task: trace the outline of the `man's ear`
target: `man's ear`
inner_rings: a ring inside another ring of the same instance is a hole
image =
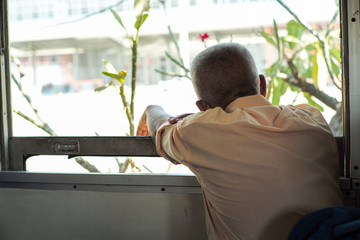
[[[265,76],[263,74],[259,74],[260,84],[260,94],[265,97],[266,97],[267,91],[267,84]]]
[[[210,106],[206,101],[202,100],[198,100],[197,102],[196,100],[196,104],[200,111],[205,111],[211,108]]]

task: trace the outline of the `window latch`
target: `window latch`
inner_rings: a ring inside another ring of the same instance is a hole
[[[79,153],[80,148],[79,146],[79,142],[77,141],[67,141],[65,142],[54,142],[53,145],[53,149],[54,153],[75,154]]]

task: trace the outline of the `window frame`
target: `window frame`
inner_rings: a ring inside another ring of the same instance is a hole
[[[158,156],[151,138],[147,137],[13,137],[12,132],[12,122],[10,78],[10,63],[7,0],[0,0],[1,7],[0,12],[0,90],[1,97],[0,112],[0,188],[12,188],[45,189],[51,190],[58,189],[94,191],[135,191],[144,192],[156,185],[156,189],[149,191],[162,192],[166,190],[163,186],[176,186],[172,191],[176,193],[184,193],[184,189],[189,187],[200,195],[201,189],[194,175],[154,174],[108,174],[32,173],[26,173],[26,159],[35,155],[66,155],[70,157],[81,156]],[[354,169],[355,166],[360,166],[360,151],[358,147],[360,143],[360,135],[350,130],[359,128],[360,122],[356,117],[360,115],[360,108],[351,108],[351,100],[356,105],[356,100],[353,96],[354,92],[349,90],[350,84],[356,83],[356,74],[360,75],[360,70],[353,59],[360,55],[360,49],[356,48],[357,40],[353,37],[360,28],[348,27],[351,22],[351,17],[347,14],[359,9],[360,1],[353,1],[339,0],[341,32],[341,45],[343,76],[344,137],[336,137],[339,152],[340,172],[340,185],[343,192],[345,206],[360,206],[360,169]],[[359,15],[356,15],[356,23],[360,22]],[[349,53],[358,53],[352,55],[353,58],[349,59]]]
[[[343,100],[344,112],[343,117],[344,121],[344,144],[345,172],[345,176],[352,179],[360,178],[360,120],[360,110],[358,106],[360,99],[359,93],[360,91],[360,83],[359,78],[360,74],[360,70],[357,64],[360,58],[360,50],[359,46],[360,34],[360,15],[359,11],[360,5],[360,0],[356,1],[357,0],[352,1],[340,0],[340,8],[341,18],[340,22],[341,26],[341,49],[342,59],[343,81]],[[360,189],[358,182],[355,186]]]
[[[160,157],[157,153],[151,137],[11,137],[9,140],[10,162],[8,170],[17,171],[26,171],[26,160],[30,157],[40,155],[67,155],[68,158],[90,156],[128,156],[137,157],[141,156],[150,157]]]
[[[0,11],[0,20],[1,24],[0,29],[0,91],[1,101],[0,108],[1,112],[0,123],[0,135],[1,133],[0,148],[1,153],[0,156],[0,164],[1,170],[9,170],[9,140],[12,136],[12,128],[11,121],[12,123],[11,110],[10,83],[10,53],[9,55],[10,45],[9,47],[8,11],[7,0],[1,0],[0,3],[1,8]]]
[[[152,139],[149,137],[14,137],[12,134],[11,101],[10,86],[10,63],[8,29],[8,12],[6,0],[1,0],[1,71],[1,116],[1,169],[7,171],[26,171],[26,159],[35,155],[68,155],[69,157],[82,156],[158,156],[155,149]],[[340,155],[340,163],[347,168],[345,172],[349,176],[351,161],[356,161],[352,159],[359,159],[359,157],[349,158],[350,132],[350,125],[348,120],[345,120],[345,138],[340,137],[336,138],[340,150],[345,149],[345,153]],[[352,43],[347,43],[350,39],[347,32],[347,26],[344,25],[343,36],[343,54],[349,53],[349,49]],[[349,109],[349,95],[348,88],[345,87],[344,99],[345,105],[345,115],[346,119],[351,117]],[[348,86],[348,77],[349,61],[344,57],[344,73],[345,85]],[[351,10],[347,8],[356,7],[345,1],[340,1],[340,6],[345,10],[344,13]],[[69,147],[70,149],[57,151],[55,146]],[[345,154],[346,164],[343,160]]]

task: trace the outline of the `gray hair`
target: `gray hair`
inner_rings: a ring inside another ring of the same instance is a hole
[[[252,95],[259,94],[259,78],[257,69],[253,57],[247,48],[237,43],[220,43],[204,50],[198,54],[192,62],[191,73],[194,88],[198,97],[213,105],[212,107],[219,106],[224,108],[237,98]]]

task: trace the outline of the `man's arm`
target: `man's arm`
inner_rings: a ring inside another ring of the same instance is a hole
[[[154,141],[156,140],[156,135],[157,131],[163,123],[167,122],[170,116],[170,115],[165,112],[161,106],[155,105],[149,105],[144,112],[141,118],[138,126],[136,135],[139,136],[151,136]]]
[[[163,108],[157,105],[151,105],[146,108],[146,109],[143,114],[138,125],[136,136],[151,136],[155,144],[156,144],[156,136],[159,129],[162,125],[163,123],[168,122],[171,124],[175,124],[186,116],[191,115],[190,113],[178,115],[179,116],[172,117],[163,110]],[[164,152],[163,153],[162,155],[159,153],[162,156],[167,159],[174,164],[178,164],[180,163],[173,159]]]

